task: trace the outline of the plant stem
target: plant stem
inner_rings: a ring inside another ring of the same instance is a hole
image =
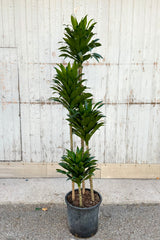
[[[82,194],[85,194],[85,181],[83,181],[82,184]],[[78,70],[78,74],[81,75],[82,73],[82,66],[80,66]],[[84,141],[85,140],[81,139],[81,147],[83,147],[83,153],[84,151]],[[82,76],[81,76],[79,80],[82,80]]]
[[[72,126],[70,124],[70,148],[72,152],[73,150],[73,139]]]
[[[87,144],[86,146],[86,150],[89,150],[89,146]]]
[[[83,153],[84,151],[84,141],[85,140],[81,139],[81,147],[83,147]]]
[[[79,204],[81,208],[83,206],[82,201],[82,196],[81,189],[81,185],[78,185],[79,195]]]
[[[72,180],[72,201],[76,200],[75,199],[75,192],[74,187],[75,189],[74,184],[74,182]]]
[[[85,194],[85,181],[83,181],[82,184],[82,194]],[[80,66],[78,70],[78,74],[81,75],[82,73],[82,66]],[[85,140],[81,139],[81,146],[83,149],[83,153],[84,151],[84,141]],[[81,76],[79,80],[82,80],[82,76]]]
[[[70,148],[72,152],[73,150],[73,138],[72,127],[70,124]],[[74,183],[72,180],[72,201],[76,200],[75,199],[75,194],[74,187],[75,189],[74,184]]]
[[[91,200],[94,201],[94,195],[93,186],[93,182],[92,177],[89,178],[90,184],[91,196]]]
[[[85,181],[82,181],[82,194],[85,194]]]
[[[82,73],[82,65],[81,65],[78,70],[79,70],[79,75],[83,74]],[[80,78],[81,81],[82,77],[82,75]]]
[[[82,181],[82,194],[85,194],[85,181]],[[85,140],[81,139],[81,147],[83,147],[83,153],[84,151],[84,141]]]
[[[91,196],[91,200],[94,201],[94,196],[93,185],[93,181],[92,177],[89,178],[90,184]],[[87,145],[86,144],[86,149],[89,150],[89,146]]]

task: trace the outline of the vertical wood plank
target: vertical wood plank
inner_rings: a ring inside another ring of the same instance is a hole
[[[31,122],[30,115],[30,104],[22,104],[21,102],[21,118],[22,134],[22,158],[24,162],[31,162],[31,145],[30,136],[31,132],[30,127]]]
[[[59,58],[59,53],[58,49],[60,46],[60,44],[58,42],[62,41],[63,34],[64,28],[63,24],[64,22],[67,23],[67,24],[70,22],[65,22],[66,21],[62,19],[62,10],[59,9],[62,9],[62,1],[60,0],[56,0],[54,1],[50,1],[50,26],[51,32],[50,32],[51,50],[51,62],[55,63],[62,62],[63,60]]]
[[[160,9],[160,2],[157,0],[156,9],[156,13],[155,11],[154,16],[156,16],[156,20],[155,33],[156,33],[155,36],[154,41],[155,57],[155,63],[159,63],[160,65],[160,13],[159,15]]]
[[[40,162],[42,161],[42,157],[41,140],[41,134],[40,127],[41,129],[40,122],[41,115],[40,110],[40,105],[38,104],[30,104],[30,139],[31,157],[31,162]]]
[[[120,54],[119,59],[120,57],[120,63],[124,64],[125,63],[130,63],[131,53],[132,34],[132,32],[133,24],[132,26],[133,15],[133,11],[134,7],[133,0],[122,0],[122,5],[121,22],[121,30],[120,47]]]
[[[1,36],[2,36],[2,41],[3,47],[16,47],[15,40],[15,29],[14,12],[14,1],[12,0],[1,0],[1,27],[2,27],[1,31],[3,32]]]
[[[133,10],[133,24],[132,41],[132,51],[131,55],[132,57],[131,62],[136,63],[138,63],[143,61],[143,52],[144,38],[145,20],[145,0],[141,0],[141,1],[136,0],[134,1]]]
[[[160,132],[160,127],[159,123],[160,115],[160,110],[159,105],[153,105],[155,106],[151,107],[149,115],[149,127],[148,144],[148,152],[149,156],[147,156],[147,162],[153,164],[158,163],[159,165],[160,161],[160,150],[159,146]]]
[[[87,79],[86,84],[89,89],[86,90],[86,92],[90,91],[93,95],[94,102],[95,101],[105,101],[107,89],[107,81],[106,77],[107,69],[106,65],[92,65],[88,66],[84,66],[83,70],[84,70],[85,75],[82,77],[85,79]],[[99,69],[101,69],[100,73],[99,74]]]
[[[50,63],[51,56],[50,41],[50,33],[51,29],[50,22],[50,2],[49,0],[45,1],[44,0],[40,0],[39,2],[35,1],[37,9],[36,8],[37,16],[37,26],[35,26],[35,28],[37,32],[37,34],[34,33],[36,40],[35,39],[35,44],[37,44],[37,51],[39,55],[39,62],[42,63]]]
[[[122,7],[122,1],[118,1],[114,0],[113,1],[109,1],[109,20],[108,39],[109,43],[108,48],[108,59],[109,63],[114,63],[118,64],[120,59],[119,60],[120,54],[120,43],[121,35],[123,34],[121,31],[121,25]]]
[[[18,75],[16,50],[13,48],[3,48],[2,50],[1,48],[0,63],[0,105],[1,112],[0,123],[1,146],[0,155],[0,161],[21,161],[21,152],[20,129],[19,107],[18,86]]]
[[[117,65],[110,65],[108,66],[107,67],[106,75],[107,73],[106,83],[107,86],[106,91],[106,103],[108,102],[113,103],[117,103],[118,101],[118,92],[117,88],[118,84],[119,68]]]
[[[126,127],[127,126],[126,124],[127,106],[125,105],[117,105],[116,114],[116,127],[115,132],[116,144],[115,155],[115,159],[116,163],[125,163],[126,161]]]
[[[108,51],[109,41],[108,37],[109,21],[109,5],[110,1],[104,1],[98,0],[97,3],[97,30],[96,32],[102,46],[97,48],[97,51],[103,58],[104,59],[100,61],[102,62],[103,60],[104,63],[109,62],[108,55]],[[103,15],[103,19],[102,17]]]
[[[4,36],[3,23],[3,19],[2,4],[2,0],[0,2],[0,47],[3,47],[4,45]]]
[[[1,145],[0,150],[0,160],[5,160],[5,155],[4,140],[4,136],[3,121],[3,117],[2,112],[3,114],[2,107],[2,102],[0,102],[0,147]]]
[[[105,147],[104,145],[105,151],[105,162],[108,163],[115,163],[116,161],[116,127],[116,106],[114,105],[106,105],[106,116],[105,133]]]

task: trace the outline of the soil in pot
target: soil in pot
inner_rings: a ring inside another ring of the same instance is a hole
[[[82,194],[82,197],[83,207],[90,207],[94,206],[99,203],[100,199],[98,194],[94,192],[94,199],[96,200],[92,201],[91,199],[91,195],[90,190],[87,190],[86,188],[85,193],[86,194]],[[78,190],[75,190],[75,199],[76,200],[72,201],[72,195],[71,193],[69,194],[67,199],[69,203],[73,205],[74,206],[79,207],[79,195]]]
[[[85,238],[93,236],[97,231],[98,229],[98,219],[99,207],[102,201],[102,197],[101,196],[98,192],[94,191],[95,201],[93,202],[92,203],[90,189],[85,189],[85,193],[83,196],[83,208],[79,208],[79,202],[78,189],[75,190],[76,200],[73,202],[76,203],[76,207],[72,202],[71,195],[72,192],[67,193],[65,197],[65,199],[67,206],[67,212],[68,224],[70,232],[77,237]]]

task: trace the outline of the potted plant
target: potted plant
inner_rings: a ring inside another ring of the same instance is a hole
[[[59,49],[61,53],[60,57],[68,58],[72,60],[78,64],[78,70],[79,78],[81,81],[83,68],[83,63],[92,58],[96,59],[98,61],[103,57],[99,54],[92,51],[101,45],[98,38],[94,39],[92,38],[96,35],[93,31],[93,30],[96,24],[92,18],[90,21],[87,21],[87,14],[85,17],[81,19],[79,23],[78,23],[77,19],[73,16],[71,16],[71,25],[67,25],[65,28],[65,37],[64,37],[62,42],[58,42],[62,44],[62,45]],[[70,139],[72,143],[72,141],[72,127],[70,124]],[[83,180],[82,185],[83,193],[85,193],[85,184]],[[85,146],[84,145],[84,141],[85,140],[81,139],[81,147]],[[74,182],[72,182],[72,189],[74,189]],[[73,197],[74,200],[74,194],[72,191]],[[72,148],[72,144],[71,145],[71,150]]]
[[[89,150],[83,151],[83,147],[79,149],[77,146],[76,152],[67,150],[67,154],[63,156],[61,162],[58,164],[66,171],[57,168],[57,171],[68,176],[68,179],[71,180],[77,184],[79,188],[75,192],[75,199],[76,200],[72,201],[71,192],[67,193],[65,197],[65,201],[67,205],[68,219],[68,223],[70,231],[72,234],[78,237],[90,237],[94,235],[97,231],[98,227],[98,217],[99,207],[102,201],[102,197],[98,192],[94,191],[94,201],[93,201],[90,193],[90,189],[86,189],[85,194],[82,194],[81,190],[81,186],[83,181],[89,179],[93,175],[96,168],[96,164],[97,160],[96,160],[90,155]]]
[[[53,94],[56,94],[51,99],[62,104],[68,111],[68,115],[67,120],[69,124],[70,132],[70,148],[65,155],[63,155],[60,163],[61,169],[57,169],[58,172],[67,175],[68,179],[72,181],[72,191],[66,195],[65,200],[67,204],[68,214],[68,222],[71,233],[79,237],[89,237],[94,235],[98,228],[98,213],[100,204],[102,200],[101,195],[97,192],[93,190],[93,186],[92,177],[96,169],[96,164],[97,160],[89,153],[89,141],[93,135],[100,127],[104,125],[103,118],[104,117],[100,110],[104,103],[100,102],[93,104],[92,93],[87,92],[87,88],[84,84],[87,80],[82,78],[84,74],[82,73],[84,60],[85,61],[93,57],[98,61],[101,55],[92,52],[93,48],[100,46],[99,39],[92,40],[93,36],[94,36],[93,29],[96,23],[91,20],[87,23],[87,16],[81,19],[79,23],[75,17],[71,16],[71,20],[72,26],[65,26],[65,34],[63,46],[59,48],[61,52],[60,56],[74,60],[73,64],[68,63],[66,67],[60,64],[55,68],[56,74],[53,80],[53,84],[52,89],[54,90]],[[77,147],[75,151],[73,148],[73,134],[77,135],[81,140],[81,147]],[[90,182],[90,189],[85,189],[85,182],[88,178]],[[75,182],[78,186],[78,189],[74,189]]]

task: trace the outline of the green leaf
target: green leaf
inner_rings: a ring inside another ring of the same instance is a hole
[[[76,151],[67,150],[67,154],[62,156],[61,162],[58,164],[63,168],[68,170],[66,171],[59,169],[56,171],[66,175],[67,175],[68,179],[68,180],[72,180],[74,182],[78,184],[81,184],[83,180],[84,180],[93,174],[96,168],[96,161],[93,156],[90,155],[89,150],[85,151],[83,151],[83,148],[79,148],[77,147]],[[66,163],[67,161],[67,165]]]
[[[78,24],[77,20],[72,14],[71,16],[71,20],[73,28],[75,29]]]
[[[56,171],[62,174],[65,174],[66,176],[67,172],[60,169],[56,169]]]
[[[67,25],[65,28],[65,34],[64,32],[65,37],[63,39],[63,45],[59,49],[61,53],[60,56],[65,58],[69,58],[75,60],[79,65],[80,67],[83,63],[83,62],[88,60],[93,57],[94,58],[95,58],[98,62],[101,57],[102,56],[97,53],[91,54],[91,51],[95,48],[101,46],[99,39],[93,39],[93,38],[95,34],[93,30],[96,24],[92,18],[87,24],[87,14],[85,17],[81,19],[79,23],[78,23],[77,19],[73,16],[71,16],[71,24],[73,25],[69,26]]]

